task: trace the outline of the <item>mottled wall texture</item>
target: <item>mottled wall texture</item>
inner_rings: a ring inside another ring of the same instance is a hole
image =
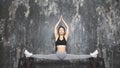
[[[98,49],[100,53],[99,54],[100,57],[104,58],[106,68],[120,68],[120,0],[0,0],[0,68],[17,68],[18,66],[18,62],[19,58],[24,56],[23,51],[26,49],[30,51],[30,52],[42,54],[48,54],[55,53],[55,49],[54,45],[55,45],[54,40],[53,29],[61,14],[63,17],[68,24],[70,28],[70,33],[68,41],[67,49],[68,53],[75,54],[88,54],[96,49]]]

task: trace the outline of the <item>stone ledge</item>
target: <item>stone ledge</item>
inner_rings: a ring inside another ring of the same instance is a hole
[[[74,68],[72,67],[77,68],[106,68],[104,66],[104,62],[103,58],[99,58],[99,57],[95,59],[93,58],[81,60],[42,60],[38,59],[40,60],[32,58],[28,58],[22,57],[21,59],[20,57],[18,68]]]

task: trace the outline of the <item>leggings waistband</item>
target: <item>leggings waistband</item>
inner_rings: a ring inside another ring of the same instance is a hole
[[[56,52],[56,54],[66,54],[66,52]]]

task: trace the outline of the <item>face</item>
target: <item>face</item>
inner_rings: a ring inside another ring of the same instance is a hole
[[[64,29],[62,28],[59,29],[59,34],[62,35],[64,34]]]

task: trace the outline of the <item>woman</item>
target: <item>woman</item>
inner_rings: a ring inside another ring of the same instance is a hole
[[[59,20],[55,26],[54,29],[55,42],[56,48],[56,54],[50,54],[46,55],[38,54],[33,54],[31,53],[26,50],[25,51],[24,53],[26,57],[30,57],[42,59],[58,60],[61,60],[59,59],[64,60],[77,59],[81,59],[92,58],[90,57],[96,58],[98,53],[98,51],[97,50],[92,53],[89,54],[91,55],[81,55],[67,54],[66,51],[66,47],[67,41],[69,34],[69,27],[65,21],[62,16],[61,16]],[[62,26],[58,27],[58,25],[59,25],[62,20],[65,25],[66,29]]]
[[[62,16],[60,18],[57,24],[55,25],[55,28],[54,28],[54,36],[55,36],[55,40],[56,42],[55,43],[56,43],[56,48],[58,48],[56,49],[57,50],[57,52],[66,52],[66,44],[67,44],[68,35],[69,35],[69,28],[66,22],[64,21],[64,19],[62,18]],[[65,32],[65,28],[63,26],[61,26],[58,28],[58,26],[60,22],[63,21],[63,23],[65,24],[66,27],[66,32]],[[57,28],[58,28],[58,29]],[[58,31],[57,31],[58,30]]]

